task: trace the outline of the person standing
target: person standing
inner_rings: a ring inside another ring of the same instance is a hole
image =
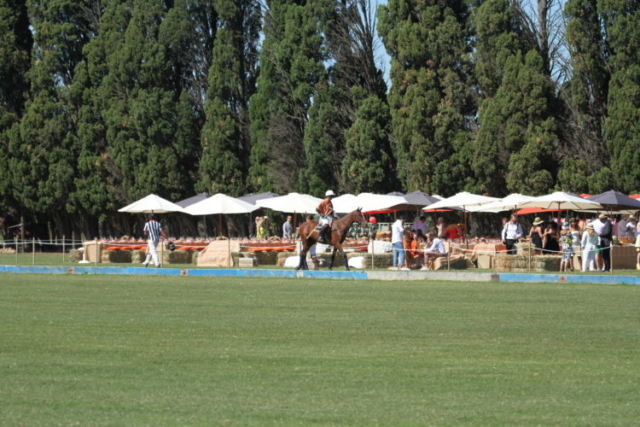
[[[425,237],[427,234],[427,230],[425,222],[426,218],[425,216],[420,216],[418,221],[414,222],[413,226],[412,226],[411,230],[414,231],[420,230]]]
[[[600,221],[602,225],[597,233],[599,237],[599,241],[598,248],[600,252],[601,262],[599,267],[601,271],[610,271],[611,265],[610,255],[612,238],[612,233],[613,225],[609,220],[606,214],[602,213],[599,217],[599,221]]]
[[[393,223],[392,228],[392,232],[391,241],[393,249],[393,260],[392,269],[400,269],[405,263],[405,255],[403,245],[404,220],[404,216],[399,216],[397,220]]]
[[[518,241],[523,238],[523,230],[522,225],[518,222],[518,218],[517,214],[511,214],[510,221],[506,223],[502,231],[502,243],[506,245],[507,254],[512,255],[516,254],[516,250],[515,246]]]
[[[292,225],[291,220],[292,222],[292,217],[293,216],[289,215],[283,225],[283,230],[282,228],[283,233],[282,238],[286,240],[288,240],[292,238]]]
[[[331,227],[334,217],[334,210],[332,200],[336,195],[332,190],[326,190],[325,197],[316,208],[316,212],[320,215],[320,219],[319,223],[322,227],[319,233],[318,243],[326,244],[330,244],[331,240]]]
[[[152,260],[157,268],[160,264],[157,253],[157,246],[162,238],[167,238],[160,222],[156,221],[153,214],[151,214],[143,229],[143,232],[147,238],[147,253],[145,261],[142,263],[146,268]]]
[[[533,225],[531,229],[529,234],[529,238],[534,247],[534,254],[538,255],[542,254],[543,245],[544,229],[545,228],[541,226],[545,223],[539,216],[534,219]]]
[[[591,267],[595,262],[595,254],[598,244],[598,237],[594,230],[594,225],[590,223],[591,224],[587,224],[585,232],[582,237],[581,245],[582,251],[582,271],[585,272],[594,269]]]

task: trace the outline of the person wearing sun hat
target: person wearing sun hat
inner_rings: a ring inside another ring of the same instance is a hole
[[[534,246],[534,254],[538,255],[542,253],[544,230],[543,226],[544,222],[539,216],[534,219],[533,225],[531,229],[529,234],[529,238],[531,242]]]
[[[590,222],[586,227],[585,232],[582,237],[581,245],[582,251],[582,272],[590,271],[594,270],[593,264],[595,264],[595,252],[597,248],[598,242],[598,237],[594,230],[594,225]]]

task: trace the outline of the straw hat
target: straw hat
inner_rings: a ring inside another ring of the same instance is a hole
[[[605,213],[601,213],[598,218],[601,219],[607,218],[609,216]]]
[[[534,227],[535,225],[539,225],[545,222],[539,217],[536,217],[533,223]]]
[[[586,226],[586,230],[587,229],[593,230],[594,228],[593,224],[589,223],[591,224],[587,224]]]

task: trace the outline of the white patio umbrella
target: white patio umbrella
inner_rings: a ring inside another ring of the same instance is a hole
[[[338,213],[350,213],[353,209],[349,210],[353,205],[355,198],[356,200],[356,195],[350,194],[343,194],[343,195],[333,198],[332,202],[334,207],[334,210]]]
[[[438,201],[423,208],[423,210],[440,209],[449,209],[457,207],[460,207],[467,211],[471,207],[481,206],[482,205],[500,200],[496,198],[473,194],[468,192],[460,192],[453,196]]]
[[[336,212],[341,213],[348,213],[362,207],[362,213],[372,213],[392,210],[396,207],[407,204],[406,200],[403,196],[386,195],[370,193],[361,193],[352,198],[349,198],[343,202],[336,203],[336,198],[333,202]]]
[[[316,208],[322,199],[317,198],[309,195],[296,193],[294,192],[283,196],[257,200],[256,205],[260,207],[267,208],[276,211],[289,213],[314,214]]]
[[[118,210],[118,212],[139,213],[159,213],[182,212],[183,208],[176,204],[154,194],[151,194]]]
[[[466,242],[467,228],[467,218],[466,213],[469,208],[472,208],[500,200],[496,198],[479,195],[467,192],[460,192],[453,196],[434,203],[423,208],[424,211],[435,209],[449,209],[458,207],[462,208],[464,213],[465,233],[465,240]]]
[[[259,209],[259,207],[230,196],[220,193],[218,193],[183,209],[185,213],[196,216],[196,215],[231,214],[244,214],[252,212],[257,209]]]
[[[488,212],[495,213],[510,210],[514,210],[518,209],[521,203],[529,201],[535,197],[514,193],[496,201],[470,208],[474,212]]]
[[[533,198],[532,200],[522,202],[518,205],[518,209],[529,208],[553,209],[562,210],[576,210],[599,209],[603,208],[601,204],[590,200],[585,199],[574,194],[563,192],[555,192],[548,195]]]

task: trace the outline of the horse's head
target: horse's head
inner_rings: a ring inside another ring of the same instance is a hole
[[[362,212],[362,208],[361,207],[356,210],[352,213],[355,215],[354,220],[354,221],[359,223],[360,224],[368,223],[365,217]]]

